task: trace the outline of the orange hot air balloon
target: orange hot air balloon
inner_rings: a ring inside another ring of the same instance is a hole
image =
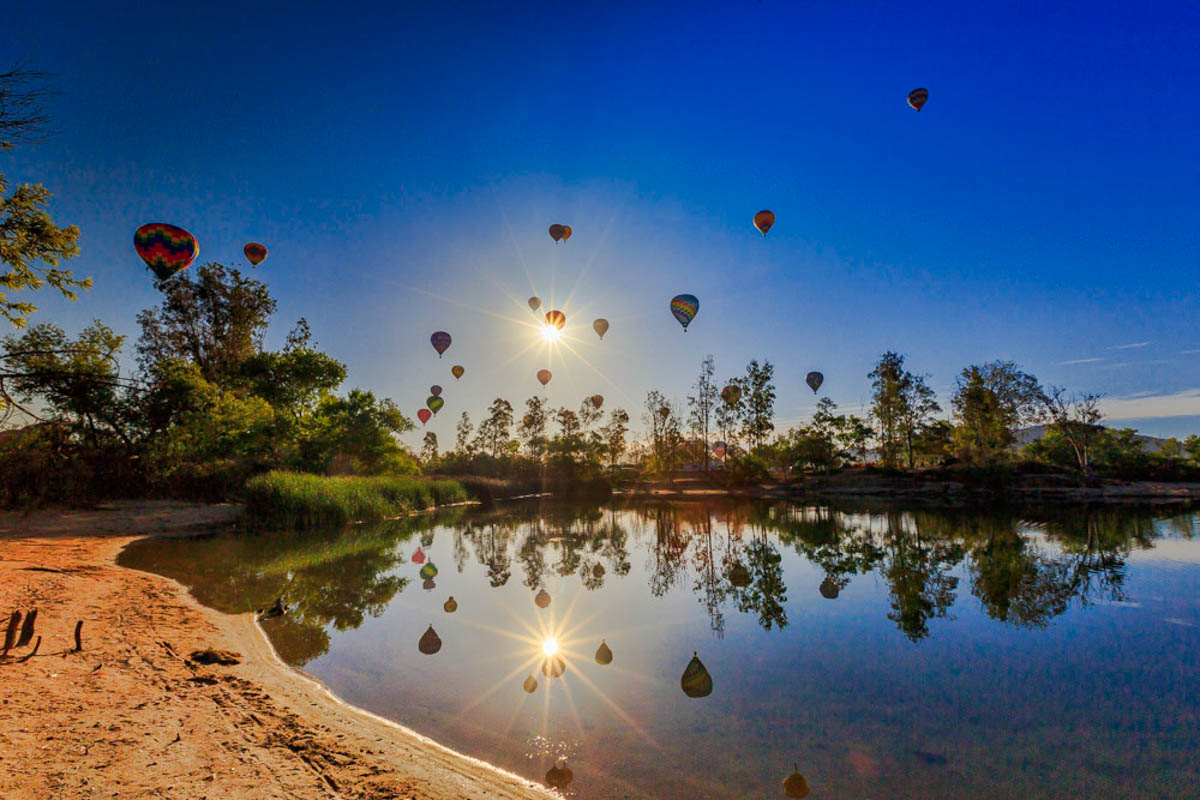
[[[602,395],[596,394],[587,399],[595,409],[599,410],[603,404],[604,400]]]
[[[610,326],[608,320],[603,318],[598,318],[593,323],[593,329],[602,340]]]
[[[919,112],[927,101],[929,94],[928,90],[924,88],[917,88],[910,92],[907,99],[908,104],[914,109]]]
[[[557,243],[561,241],[564,238],[565,230],[564,226],[560,224],[552,224],[549,228],[549,233],[553,240]]]
[[[538,685],[536,680],[531,673],[523,683],[523,688],[525,692],[531,694],[535,692]]]
[[[540,608],[547,608],[551,601],[551,597],[547,591],[543,588],[541,588],[535,598],[535,604]]]
[[[465,369],[460,365],[456,365],[452,367],[451,371],[456,380],[461,378],[465,373]]]
[[[562,241],[567,241],[571,236],[573,232],[571,227],[568,225],[562,225]]]
[[[566,318],[564,313],[558,310],[552,310],[545,315],[546,324],[560,330],[565,326]]]
[[[254,266],[256,266],[266,259],[269,250],[262,244],[255,242],[249,242],[244,245],[243,252],[249,262]]]
[[[761,210],[754,215],[753,224],[762,234],[765,237],[775,222],[775,214],[769,210]]]
[[[552,377],[551,370],[543,369],[537,372],[537,378],[543,386],[547,385],[550,381]]]

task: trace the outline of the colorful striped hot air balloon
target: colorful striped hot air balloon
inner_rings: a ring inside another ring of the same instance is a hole
[[[910,106],[917,111],[920,112],[923,106],[927,101],[929,94],[928,90],[924,88],[918,88],[911,91],[908,96],[907,101]]]
[[[249,262],[255,267],[267,258],[268,252],[267,248],[262,244],[255,242],[249,242],[244,245],[243,252]]]
[[[697,314],[699,306],[699,299],[693,295],[687,294],[681,294],[674,297],[670,303],[670,309],[672,314],[683,327],[686,334],[688,326]]]
[[[545,316],[546,324],[559,330],[562,330],[565,325],[566,319],[565,314],[559,310],[551,310]]]
[[[427,562],[419,569],[419,574],[422,579],[428,580],[434,578],[438,573],[438,568],[431,562]]]
[[[452,341],[451,335],[444,331],[437,331],[432,334],[430,338],[431,344],[438,353],[440,358],[450,345]]]
[[[761,234],[765,237],[775,221],[775,214],[769,210],[761,210],[754,215],[753,222],[754,226],[759,230]]]
[[[435,415],[444,405],[445,402],[440,396],[432,395],[427,398],[426,405],[430,411],[432,411]]]
[[[685,669],[681,679],[681,687],[688,696],[694,698],[701,698],[710,695],[713,689],[713,682],[710,675],[694,651],[693,657]]]
[[[166,280],[192,264],[198,256],[198,242],[192,234],[181,228],[165,223],[149,223],[139,227],[135,232],[134,239],[135,250],[160,281]]]

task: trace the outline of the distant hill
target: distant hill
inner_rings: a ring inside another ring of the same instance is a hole
[[[1023,447],[1042,438],[1046,433],[1048,426],[1044,425],[1037,425],[1019,430],[1016,434],[1017,442],[1016,447]],[[1166,441],[1165,439],[1140,434],[1136,434],[1135,439],[1141,442],[1143,453],[1158,453]]]

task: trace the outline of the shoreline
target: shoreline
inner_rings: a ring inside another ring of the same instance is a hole
[[[133,500],[90,511],[50,510],[29,515],[0,512],[0,613],[38,608],[37,633],[44,637],[37,655],[19,663],[33,648],[16,649],[0,665],[5,692],[0,697],[0,796],[8,799],[171,796],[218,798],[418,798],[432,800],[483,797],[520,800],[558,797],[538,784],[451,749],[401,725],[344,702],[317,679],[284,663],[252,614],[228,615],[203,606],[177,581],[116,565],[116,558],[128,543],[149,536],[192,536],[233,524],[237,507]],[[208,647],[238,652],[240,663],[228,666],[198,664],[187,655]],[[75,621],[82,620],[82,652],[72,652]]]

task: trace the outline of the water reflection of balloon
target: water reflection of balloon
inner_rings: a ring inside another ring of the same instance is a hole
[[[593,576],[598,579],[603,577],[605,574],[605,570],[603,566],[599,563],[594,565],[592,570]]]
[[[537,690],[538,683],[532,674],[527,677],[523,683],[523,688],[525,692],[531,694]]]
[[[411,558],[412,563],[422,564],[426,561],[426,557],[421,547],[418,547]]]
[[[427,580],[436,577],[438,570],[433,562],[429,562],[422,566],[419,572],[420,577]]]
[[[751,576],[749,571],[742,563],[738,562],[730,569],[729,578],[731,584],[736,587],[741,588],[748,586],[751,580]]]
[[[821,583],[819,587],[819,592],[825,599],[835,599],[839,596],[840,590],[839,586],[830,577],[826,577]]]
[[[723,441],[716,441],[713,446],[713,452],[719,460],[725,457],[727,450],[727,444]]]
[[[722,389],[721,394],[722,399],[727,403],[725,404],[732,406],[737,404],[741,398],[741,388],[735,384],[729,384]]]
[[[465,369],[460,365],[456,365],[452,367],[451,371],[456,380],[460,379],[465,373]]]
[[[562,330],[565,325],[566,319],[565,314],[559,310],[550,310],[545,316],[546,324],[559,330]]]
[[[535,597],[534,602],[540,608],[547,608],[551,601],[551,597],[544,588],[541,588]]]
[[[542,302],[540,298],[536,296],[528,298],[528,304],[532,311],[536,311],[541,306]]]
[[[907,99],[908,104],[914,109],[919,112],[928,99],[929,93],[927,89],[923,88],[917,88],[910,92]]]
[[[538,381],[544,386],[548,384],[552,377],[551,371],[546,369],[538,370],[537,377]]]
[[[135,250],[160,281],[164,281],[191,265],[195,260],[199,253],[198,243],[193,235],[181,228],[165,223],[149,223],[141,226],[135,231],[134,240]]]
[[[421,637],[419,641],[419,649],[422,654],[432,655],[438,652],[441,648],[442,642],[431,624],[427,630]]]
[[[681,294],[674,297],[670,303],[670,309],[672,314],[683,327],[686,334],[688,326],[694,318],[698,312],[699,305],[699,301],[696,296],[688,294]]]
[[[432,413],[429,409],[423,408],[418,410],[417,415],[422,424],[426,424],[432,416]]]
[[[436,583],[432,577],[425,579],[422,583],[422,588],[427,591],[431,591],[436,587]]]
[[[593,323],[593,329],[602,340],[610,326],[608,320],[603,318],[598,318]]]
[[[794,764],[794,772],[783,781],[783,786],[786,797],[793,798],[803,798],[808,796],[810,790],[806,780],[798,771],[798,765]]]
[[[685,694],[693,698],[701,698],[710,695],[713,689],[712,678],[702,663],[698,658],[698,654],[694,652],[693,657],[685,669],[681,679],[681,686]]]
[[[762,234],[765,237],[775,221],[775,214],[769,210],[762,210],[755,214],[753,220],[754,225]]]
[[[458,605],[454,597],[450,595],[450,597],[444,604],[443,608],[446,613],[453,613],[458,609]]]
[[[604,400],[603,396],[598,394],[590,396],[589,401],[595,410],[599,410],[603,404]]]
[[[435,414],[444,406],[445,402],[443,398],[435,395],[432,395],[427,398],[426,404],[430,411],[431,411]]]
[[[434,385],[430,387],[430,394],[435,397],[440,396],[443,391],[441,385]]]
[[[813,371],[806,374],[805,380],[806,384],[811,388],[814,393],[817,393],[824,380],[824,377],[822,373],[817,371]]]
[[[573,779],[573,773],[565,764],[560,768],[557,762],[546,772],[545,779],[547,784],[554,788],[559,789],[565,788]]]
[[[452,341],[451,335],[444,331],[437,331],[431,335],[431,344],[438,353],[440,358],[450,345]]]
[[[595,661],[601,665],[607,665],[611,663],[613,658],[613,653],[604,640],[598,648],[595,654]]]
[[[259,264],[268,256],[268,249],[263,245],[256,242],[249,242],[244,245],[243,252],[249,262],[255,267]]]
[[[543,674],[552,678],[560,677],[564,674],[566,667],[566,663],[562,656],[558,655],[547,656],[543,661],[542,668]]]

